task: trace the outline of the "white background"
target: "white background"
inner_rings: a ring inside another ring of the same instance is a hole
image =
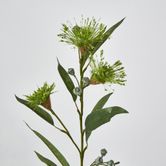
[[[77,52],[70,47],[62,43],[59,43],[57,35],[60,32],[61,24],[69,20],[74,22],[74,19],[79,20],[82,14],[86,17],[90,17],[101,18],[102,22],[109,26],[112,25],[124,17],[126,18],[122,25],[114,32],[111,39],[104,44],[105,55],[106,59],[112,63],[116,60],[120,59],[125,67],[128,81],[125,87],[114,86],[115,92],[113,96],[109,99],[108,105],[118,105],[127,109],[130,113],[127,115],[120,115],[112,119],[111,123],[106,124],[94,132],[89,140],[89,148],[86,154],[85,165],[88,166],[99,154],[100,149],[104,147],[109,151],[105,159],[108,160],[112,158],[121,161],[121,166],[166,166],[166,105],[165,101],[166,91],[165,87],[166,83],[165,73],[166,69],[166,51],[165,47],[166,39],[166,4],[164,0],[105,0],[105,1],[93,0],[89,1],[71,0],[0,0],[0,102],[0,166],[41,166],[42,164],[37,158],[33,152],[35,149],[59,164],[42,142],[25,126],[23,120],[29,123],[31,127],[38,130],[50,139],[64,154],[71,164],[71,166],[78,166],[78,156],[70,141],[52,127],[46,123],[32,112],[16,101],[13,94],[17,94],[20,97],[31,92],[46,81],[49,83],[56,82],[56,92],[52,97],[53,105],[54,109],[69,127],[73,136],[78,140],[78,124],[77,115],[72,102],[71,97],[65,88],[57,72],[57,65],[56,56],[66,68],[78,65],[77,60]],[[98,99],[106,93],[103,86],[92,87],[87,88],[87,92],[85,106],[87,115]]]

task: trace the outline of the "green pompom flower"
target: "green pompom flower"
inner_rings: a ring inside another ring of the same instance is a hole
[[[93,59],[91,65],[91,78],[90,80],[91,84],[102,84],[107,83],[114,84],[125,85],[126,80],[125,79],[126,75],[124,69],[124,67],[122,67],[122,63],[119,60],[117,61],[112,65],[111,65],[106,62],[104,62],[104,58],[101,56],[100,62],[97,62],[97,61]]]
[[[55,87],[55,86],[54,82],[52,85],[48,85],[47,83],[43,83],[45,84],[40,88],[39,88],[30,95],[26,95],[26,99],[29,103],[31,107],[35,107],[39,105],[41,105],[50,110],[51,110],[51,106],[50,95],[52,94]]]
[[[72,45],[77,48],[79,48],[82,54],[88,51],[89,53],[96,45],[96,44],[102,40],[105,32],[106,32],[106,26],[102,23],[98,23],[93,17],[92,19],[86,18],[85,20],[83,17],[79,25],[76,22],[76,25],[70,25],[62,24],[62,33],[58,34],[58,36],[62,39],[59,41]]]

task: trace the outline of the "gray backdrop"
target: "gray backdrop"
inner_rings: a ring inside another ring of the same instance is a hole
[[[0,109],[0,166],[41,166],[42,164],[36,157],[33,151],[36,150],[53,159],[55,159],[44,145],[25,125],[23,119],[27,122],[34,128],[40,131],[56,144],[70,162],[72,166],[78,166],[78,156],[70,141],[63,135],[39,118],[32,112],[20,104],[15,101],[14,94],[23,97],[24,94],[28,94],[46,81],[49,83],[56,82],[56,92],[52,97],[54,110],[60,115],[68,126],[73,136],[78,140],[78,125],[77,116],[70,96],[64,86],[57,72],[57,66],[56,57],[58,57],[63,65],[67,67],[77,66],[77,52],[69,46],[59,43],[57,35],[60,32],[61,24],[68,20],[72,21],[79,20],[80,16],[100,18],[102,22],[110,26],[124,17],[127,17],[124,22],[113,35],[104,45],[106,59],[112,63],[119,58],[122,62],[126,69],[128,81],[126,87],[114,86],[115,92],[108,103],[108,105],[118,105],[127,109],[131,114],[116,116],[110,123],[103,126],[94,132],[89,141],[89,148],[87,152],[85,161],[87,166],[99,153],[100,149],[104,147],[109,151],[106,160],[111,158],[121,161],[121,166],[166,166],[166,132],[165,128],[166,122],[166,106],[165,101],[166,87],[165,89],[166,81],[165,75],[166,65],[165,59],[166,27],[166,4],[164,0],[105,0],[105,1],[93,0],[89,1],[71,0],[0,0],[0,78],[1,82],[0,91],[1,100]],[[106,93],[103,86],[97,86],[97,88],[93,86],[87,89],[85,106],[87,115],[98,99]]]

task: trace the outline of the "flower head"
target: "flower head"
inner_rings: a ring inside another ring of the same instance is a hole
[[[30,106],[35,107],[39,105],[41,105],[48,109],[51,109],[50,95],[53,93],[53,89],[55,88],[55,84],[54,83],[51,85],[46,84],[48,83],[44,83],[44,85],[40,88],[39,88],[30,95],[28,96],[27,94],[26,97],[27,101],[29,102]]]
[[[58,34],[58,36],[62,39],[59,41],[64,42],[72,45],[75,47],[80,49],[82,53],[86,51],[91,51],[97,43],[101,41],[106,30],[106,26],[102,23],[98,23],[93,17],[92,19],[86,18],[85,20],[83,17],[80,23],[81,24],[71,25],[62,24],[62,33]]]
[[[122,67],[122,63],[119,60],[117,61],[112,65],[108,64],[108,62],[105,62],[103,57],[101,55],[101,58],[99,62],[98,62],[94,59],[92,60],[91,69],[91,84],[102,84],[107,83],[114,84],[125,85],[125,79],[126,73],[125,75],[124,67]]]

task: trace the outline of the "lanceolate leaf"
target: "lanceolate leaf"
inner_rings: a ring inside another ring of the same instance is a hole
[[[57,148],[47,139],[41,134],[40,133],[36,131],[31,128],[30,127],[27,123],[26,125],[35,133],[36,136],[40,138],[49,149],[53,154],[59,161],[62,165],[63,166],[70,166],[66,159],[65,158]]]
[[[118,114],[125,113],[129,113],[126,110],[120,107],[116,106],[112,107],[110,107],[102,109],[99,109],[90,113],[87,117],[85,121],[85,123],[86,129],[85,127],[86,135],[86,140],[87,142],[90,135],[91,135],[92,131],[104,124],[110,121],[112,117]]]
[[[49,159],[47,158],[35,151],[36,154],[40,160],[48,166],[58,166],[56,164]]]
[[[72,96],[73,100],[76,101],[77,97],[73,92],[74,87],[75,88],[74,84],[69,75],[63,67],[59,62],[58,60],[58,70],[61,77],[68,90]]]
[[[109,98],[113,93],[110,93],[106,95],[99,100],[95,106],[92,111],[95,111],[99,109],[102,109],[105,104],[108,100]]]
[[[54,122],[50,114],[40,107],[39,106],[33,107],[29,104],[29,102],[20,98],[16,96],[15,96],[18,102],[19,102],[24,105],[30,109],[43,119],[52,125],[54,125]]]
[[[106,31],[104,35],[102,40],[100,41],[102,42],[97,43],[94,48],[92,52],[92,56],[100,47],[110,36],[119,25],[123,22],[125,18],[122,19],[122,20],[115,24]]]
[[[83,66],[90,55],[91,55],[91,56],[95,54],[95,53],[102,45],[111,35],[118,26],[123,22],[125,18],[123,18],[123,19],[119,21],[119,22],[115,24],[107,30],[103,36],[102,40],[94,45],[94,47],[92,51],[87,53],[88,54],[84,55],[84,57],[82,61],[83,61],[82,64]]]

